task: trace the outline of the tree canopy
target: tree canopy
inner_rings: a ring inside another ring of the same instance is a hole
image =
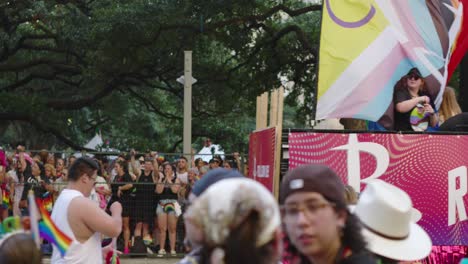
[[[71,147],[78,150],[100,128],[105,139],[109,139],[111,146],[122,149],[133,147],[143,150],[154,149],[170,152],[181,151],[183,108],[183,86],[175,81],[183,72],[184,50],[193,50],[193,75],[198,81],[193,87],[193,141],[199,143],[202,137],[209,137],[229,150],[246,150],[248,135],[255,127],[255,98],[263,92],[279,87],[282,79],[294,82],[286,101],[293,114],[288,122],[304,123],[311,109],[320,24],[320,5],[301,1],[241,0],[182,1],[176,0],[26,0],[18,1],[0,2],[0,144],[18,140],[26,141],[33,147]]]

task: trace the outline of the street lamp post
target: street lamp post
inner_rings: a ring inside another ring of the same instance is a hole
[[[197,80],[192,77],[192,51],[184,51],[184,75],[178,78],[176,81],[184,85],[184,105],[183,128],[183,151],[184,155],[190,162],[191,158],[192,120],[192,86]]]

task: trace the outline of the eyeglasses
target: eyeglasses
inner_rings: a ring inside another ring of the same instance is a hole
[[[304,215],[308,217],[315,216],[317,215],[319,211],[327,207],[328,206],[333,207],[336,205],[333,203],[328,202],[324,201],[325,202],[310,201],[312,202],[307,202],[301,205],[296,204],[292,205],[285,205],[281,207],[281,209],[285,217],[290,219],[294,219],[298,217],[300,212],[303,212]]]
[[[409,79],[412,80],[410,79],[419,80],[421,77],[419,75],[415,74],[410,74],[409,76],[408,74],[408,79]]]

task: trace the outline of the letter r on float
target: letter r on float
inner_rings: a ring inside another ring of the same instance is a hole
[[[456,223],[456,213],[458,213],[459,221],[463,221],[467,219],[466,211],[464,205],[463,198],[467,193],[467,166],[462,166],[448,172],[448,226],[452,225]],[[458,178],[460,183],[458,190],[456,184]]]

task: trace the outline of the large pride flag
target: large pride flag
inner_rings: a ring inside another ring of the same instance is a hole
[[[316,119],[339,118],[346,117],[377,121],[387,112],[393,120],[393,108],[389,111],[392,104],[394,84],[413,67],[417,67],[425,78],[429,91],[438,109],[442,99],[442,93],[446,83],[468,48],[467,34],[460,34],[468,30],[468,0],[323,0],[322,30],[320,44]]]

